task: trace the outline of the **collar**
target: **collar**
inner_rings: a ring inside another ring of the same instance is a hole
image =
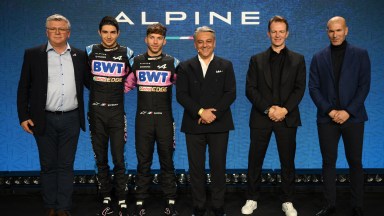
[[[201,55],[197,55],[200,62],[200,63],[203,62],[205,61],[199,56]],[[209,61],[207,65],[212,61],[214,57],[214,53],[212,53],[211,59]]]
[[[116,42],[116,46],[111,48],[108,48],[102,45],[104,44],[100,43],[101,50],[102,49],[104,50],[102,51],[108,52],[115,51],[119,49],[120,45],[117,43]]]
[[[48,52],[54,50],[53,46],[51,45],[49,41],[48,40],[47,49],[46,47],[46,52]],[[69,51],[70,53],[71,49],[71,48],[69,44],[67,42],[67,46],[66,51]]]
[[[163,58],[163,53],[159,54],[161,55],[155,56],[149,56],[147,52],[144,54],[144,55],[147,60],[152,61],[159,60]]]

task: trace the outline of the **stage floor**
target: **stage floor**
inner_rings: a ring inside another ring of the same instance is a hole
[[[43,203],[38,188],[30,189],[21,188],[12,191],[4,189],[0,189],[0,216],[23,216],[30,215],[35,216],[40,216],[44,215]],[[306,188],[298,188],[295,196],[295,200],[294,204],[300,216],[313,216],[322,207],[322,194],[319,187],[314,188],[308,187]],[[99,199],[95,189],[87,187],[76,187],[73,199],[73,206],[72,215],[77,216],[87,216],[95,215],[99,204]],[[263,188],[261,198],[258,203],[258,209],[252,214],[256,216],[285,216],[281,209],[281,203],[279,199],[279,191],[278,187],[272,187],[270,188]],[[384,192],[383,187],[372,187],[365,191],[365,203],[364,210],[366,216],[379,216],[384,215]],[[245,201],[245,186],[237,187],[230,186],[226,194],[225,207],[228,216],[238,216],[242,215],[240,210]],[[192,212],[192,200],[188,187],[179,190],[177,202],[176,206],[181,216],[190,216]],[[160,191],[157,189],[152,192],[151,197],[147,202],[147,216],[162,216],[163,204]],[[337,216],[350,215],[349,199],[350,195],[347,188],[338,188],[337,207]],[[134,199],[131,191],[128,195],[129,209],[132,211],[134,207]]]

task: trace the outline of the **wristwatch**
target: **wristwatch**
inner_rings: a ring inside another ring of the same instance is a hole
[[[268,108],[264,110],[264,114],[268,115],[269,113],[270,106],[269,108],[268,106]]]

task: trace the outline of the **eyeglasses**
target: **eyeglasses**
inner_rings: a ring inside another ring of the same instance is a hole
[[[56,33],[58,31],[60,33],[65,33],[70,30],[67,28],[45,28],[49,31],[48,32],[52,33]]]

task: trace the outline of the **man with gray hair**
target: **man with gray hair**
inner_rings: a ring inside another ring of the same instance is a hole
[[[214,51],[216,43],[215,31],[207,26],[196,28],[194,35],[194,45],[197,51],[198,55],[188,60],[183,62],[179,65],[176,89],[176,96],[178,101],[184,108],[184,113],[182,122],[181,131],[185,133],[188,154],[191,188],[194,208],[193,215],[197,216],[204,215],[206,211],[206,198],[205,183],[206,179],[205,168],[205,162],[206,148],[208,144],[211,181],[212,200],[211,204],[215,216],[222,216],[226,215],[224,210],[225,178],[226,157],[229,133],[234,127],[230,106],[234,101],[236,97],[236,83],[232,62],[214,55]]]
[[[17,107],[20,124],[24,131],[33,134],[38,146],[41,171],[41,182],[44,205],[47,209],[46,216],[70,216],[74,178],[73,167],[80,129],[85,130],[85,124],[83,94],[83,85],[88,86],[88,68],[86,62],[85,52],[70,46],[67,42],[71,33],[69,20],[62,15],[54,14],[46,19],[46,34],[48,38],[48,42],[37,47],[26,50],[17,93]]]

